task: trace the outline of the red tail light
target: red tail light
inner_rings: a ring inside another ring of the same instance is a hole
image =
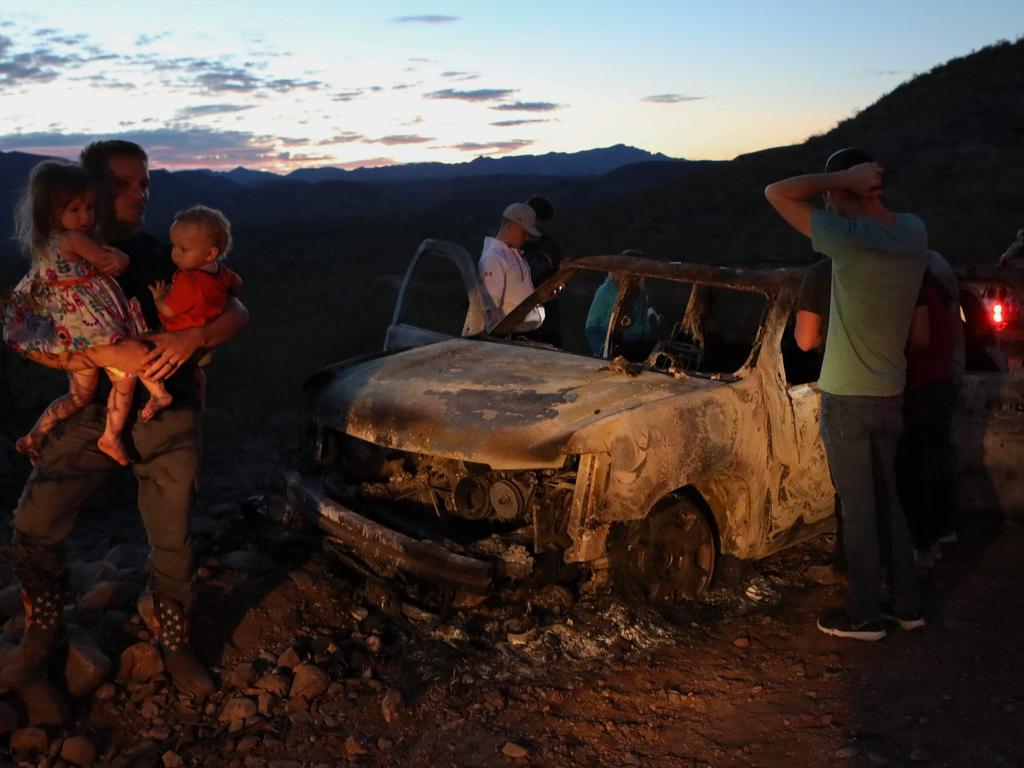
[[[1002,303],[995,303],[992,307],[992,321],[997,331],[1001,330],[1005,327],[1006,321],[1005,323],[1004,307]]]

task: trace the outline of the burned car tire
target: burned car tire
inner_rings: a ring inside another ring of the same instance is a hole
[[[713,577],[717,550],[714,532],[706,514],[696,503],[685,497],[671,496],[658,503],[644,519],[626,524],[615,531],[609,545],[613,584],[617,592],[626,597],[658,605],[672,604],[685,600],[698,600],[707,589]]]

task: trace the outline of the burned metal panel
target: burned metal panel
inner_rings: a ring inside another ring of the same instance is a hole
[[[1012,373],[968,373],[962,382],[954,413],[952,435],[957,461],[956,483],[958,500],[963,508],[998,509],[1020,518],[1024,510],[1024,473],[1021,468],[1024,457],[1024,372]]]
[[[768,524],[753,519],[752,509],[763,510],[767,487],[765,481],[766,452],[765,425],[759,382],[755,376],[747,380],[710,387],[689,395],[652,403],[581,432],[568,446],[571,451],[578,445],[601,449],[587,465],[593,467],[588,487],[582,488],[583,460],[577,490],[579,504],[576,530],[582,533],[599,528],[599,524],[641,519],[664,495],[691,485],[707,498],[714,497],[714,513],[725,553],[741,554],[762,548]],[[576,539],[572,556],[582,558],[593,551]]]
[[[558,468],[564,463],[568,442],[572,435],[617,413],[708,386],[709,381],[684,380],[649,372],[629,379],[600,360],[526,346],[479,341],[451,340],[343,369],[322,390],[314,417],[320,423],[376,444],[421,453],[485,463],[495,469]]]
[[[384,526],[349,509],[330,498],[318,487],[305,481],[295,472],[287,475],[287,491],[289,503],[300,510],[315,524],[344,546],[356,552],[381,575],[391,577],[401,570],[418,577],[481,592],[486,591],[492,584],[493,568],[489,563],[455,553],[432,542],[415,539]]]
[[[769,512],[771,523],[767,553],[791,544],[790,532],[795,528],[814,525],[832,516],[834,511],[834,492],[819,429],[820,393],[815,385],[788,386],[781,350],[783,335],[789,331],[788,325],[798,293],[795,284],[783,289],[774,305],[766,323],[765,340],[757,372],[762,381],[768,425],[767,439]]]

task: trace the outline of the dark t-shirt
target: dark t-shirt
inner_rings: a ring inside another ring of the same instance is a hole
[[[821,317],[821,328],[820,333],[823,340],[827,338],[830,310],[830,305],[832,270],[832,261],[829,257],[815,263],[805,271],[801,284],[797,305],[798,311],[808,311]]]
[[[533,284],[536,288],[559,269],[562,259],[562,250],[556,238],[545,232],[540,238],[528,240],[521,249],[524,259],[530,267]]]
[[[158,280],[171,281],[176,269],[171,257],[169,245],[156,239],[147,233],[139,233],[126,240],[109,244],[123,251],[129,256],[129,267],[116,279],[128,299],[136,298],[140,303],[142,311],[151,332],[158,332],[162,330],[158,312],[148,286]],[[194,363],[188,362],[164,382],[175,400],[171,407],[199,408],[198,390],[193,377]],[[136,389],[136,403],[141,394],[145,389],[139,385]]]

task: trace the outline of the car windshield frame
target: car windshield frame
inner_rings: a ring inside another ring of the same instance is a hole
[[[690,284],[694,290],[700,286],[763,294],[766,304],[751,349],[743,365],[733,372],[708,373],[690,370],[686,374],[706,378],[735,380],[745,377],[755,366],[775,299],[783,288],[793,280],[792,273],[786,270],[750,270],[685,262],[668,262],[623,255],[605,255],[588,257],[563,263],[558,272],[543,283],[489,331],[481,335],[498,341],[526,343],[540,348],[583,357],[588,355],[517,336],[515,330],[533,309],[553,299],[576,274],[583,271],[616,275],[628,289],[619,292],[608,326],[615,327],[631,292],[628,288],[644,278]],[[682,371],[659,371],[645,364],[629,363],[636,368],[670,374],[682,374]],[[607,358],[592,358],[609,362]]]

